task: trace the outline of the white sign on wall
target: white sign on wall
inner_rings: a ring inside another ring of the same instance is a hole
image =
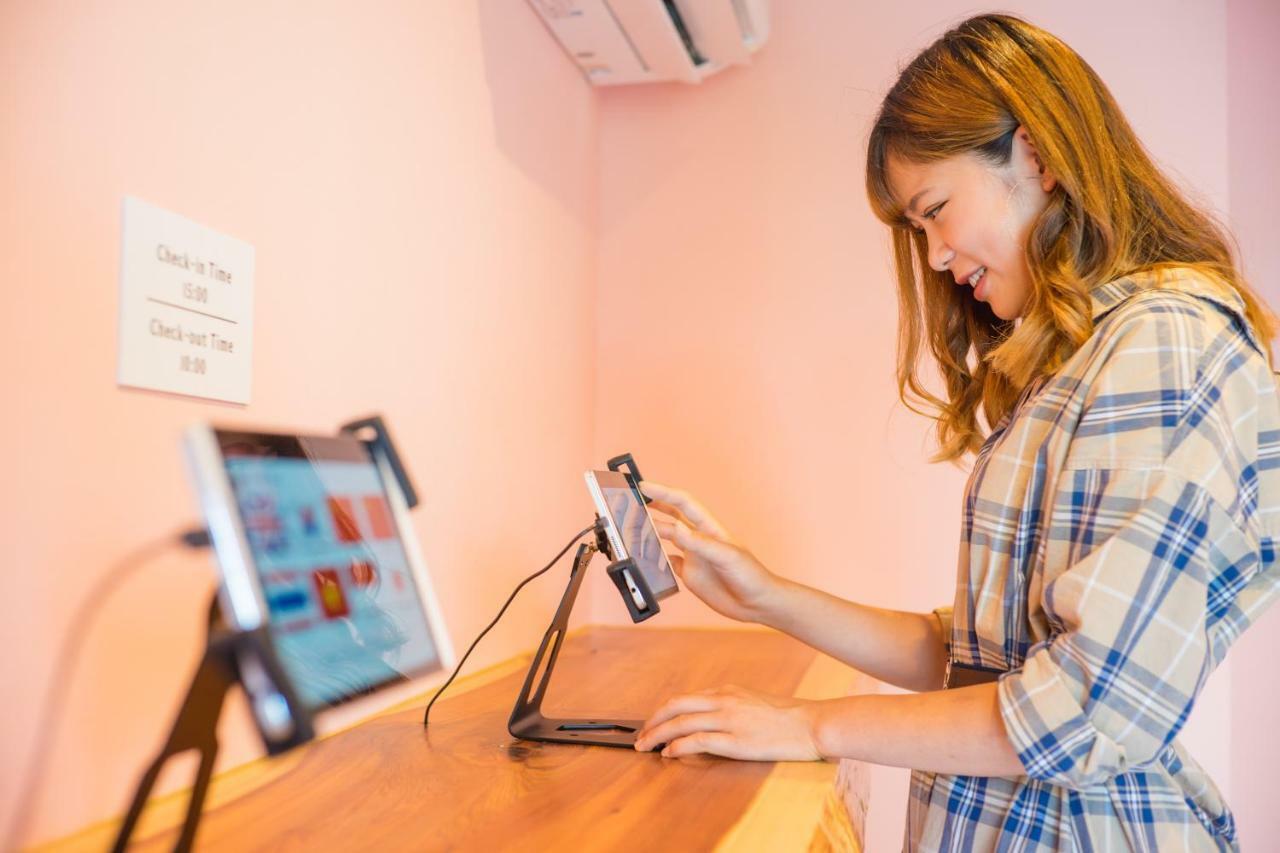
[[[124,198],[119,322],[118,383],[126,386],[244,404],[250,402],[254,265],[254,247],[136,198]]]

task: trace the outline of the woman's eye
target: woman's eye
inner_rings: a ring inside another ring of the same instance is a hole
[[[930,220],[933,220],[941,209],[945,206],[946,202],[942,202],[932,207],[923,214],[923,218]]]

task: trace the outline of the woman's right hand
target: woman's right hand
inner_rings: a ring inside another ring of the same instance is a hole
[[[761,621],[783,581],[767,569],[749,552],[735,542],[723,526],[696,500],[684,491],[644,479],[639,485],[643,493],[652,499],[651,508],[668,516],[671,520],[655,517],[654,522],[660,536],[679,547],[684,556],[671,555],[672,567],[687,588],[714,610],[732,619],[749,622]]]

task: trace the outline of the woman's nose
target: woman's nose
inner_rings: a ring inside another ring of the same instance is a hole
[[[928,255],[931,268],[938,272],[945,272],[955,257],[955,252],[940,239],[933,236],[928,236]]]

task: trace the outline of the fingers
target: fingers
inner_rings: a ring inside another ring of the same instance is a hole
[[[687,553],[695,555],[718,565],[722,565],[739,557],[741,553],[737,546],[724,542],[702,533],[693,530],[679,522],[672,522],[656,519],[653,522],[660,537],[674,543]],[[672,556],[673,568],[676,557]]]
[[[667,496],[676,491],[673,487],[667,486],[652,480],[646,479],[640,481],[638,485],[643,493],[647,496],[657,500],[667,500]]]
[[[675,696],[662,705],[645,723],[641,735],[658,725],[676,716],[683,714],[711,712],[721,707],[713,693],[707,692]]]
[[[695,733],[720,732],[724,729],[723,719],[717,711],[680,714],[656,726],[646,728],[637,736],[635,747],[637,751],[648,751],[660,744],[670,745],[673,741]]]
[[[746,757],[737,739],[729,733],[717,731],[700,731],[668,742],[661,754],[665,757],[675,758],[702,753],[718,755],[730,758],[742,758]]]
[[[682,580],[684,579],[684,559],[682,555],[674,554],[669,556],[669,561],[676,576]]]
[[[657,512],[683,522],[689,526],[694,526],[692,521],[687,518],[677,507],[665,501],[650,497],[649,508],[651,512]],[[643,491],[643,482],[641,485]]]
[[[679,757],[701,753],[708,753],[736,759],[779,761],[799,760],[812,761],[822,758],[814,742],[812,714],[802,709],[781,705],[772,697],[739,687],[727,686],[716,690],[675,697],[665,704],[635,737],[636,751],[650,751],[663,744],[663,757]]]
[[[737,558],[740,552],[737,547],[712,536],[690,528],[676,521],[673,525],[671,540],[685,552],[697,555],[717,564],[722,564]]]
[[[655,518],[654,523],[655,528],[661,538],[674,542],[675,536],[675,522],[669,521],[663,519]]]
[[[681,490],[648,480],[644,480],[639,483],[642,492],[656,501],[676,510],[676,513],[669,513],[678,519],[690,522],[688,526],[721,539],[731,538],[725,527],[700,503],[686,492]]]

